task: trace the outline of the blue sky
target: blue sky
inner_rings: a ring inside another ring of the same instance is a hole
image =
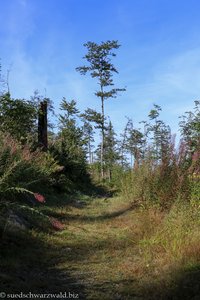
[[[200,8],[200,1],[196,0],[99,0],[0,0],[0,55],[3,72],[10,68],[10,88],[13,97],[28,98],[37,88],[41,94],[45,94],[53,100],[57,111],[61,100],[64,95],[68,100],[76,99],[81,110],[89,107],[100,110],[100,101],[93,95],[97,87],[95,80],[87,76],[82,76],[75,71],[76,67],[82,65],[85,52],[83,44],[88,41],[100,42],[108,40],[117,39],[121,45],[113,61],[119,72],[115,79],[117,88],[127,86],[127,91],[116,99],[106,101],[106,114],[110,116],[118,133],[122,130],[126,121],[125,116],[132,117],[135,123],[145,119],[154,102],[163,107],[162,118],[171,125],[174,133],[178,129],[178,116],[188,110],[192,109],[194,100],[200,99],[200,20],[199,16]]]

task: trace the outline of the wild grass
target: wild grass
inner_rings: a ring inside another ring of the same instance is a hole
[[[109,198],[91,198],[85,196],[80,198],[66,196],[58,198],[55,206],[53,201],[47,201],[46,207],[41,207],[41,212],[45,210],[45,213],[58,218],[65,226],[64,230],[52,233],[48,231],[32,229],[27,237],[14,237],[14,249],[9,247],[9,236],[4,236],[5,247],[2,262],[1,275],[5,276],[4,269],[10,277],[1,282],[1,289],[8,291],[5,282],[10,282],[10,289],[17,290],[20,282],[20,288],[32,291],[45,291],[54,292],[59,290],[72,289],[81,292],[81,299],[173,299],[190,299],[191,292],[195,297],[200,297],[200,290],[196,287],[200,266],[200,231],[199,210],[191,205],[176,203],[168,211],[164,211],[159,208],[134,208],[131,202],[121,197]],[[19,278],[14,284],[12,273],[16,266],[21,268],[22,277],[27,276],[26,284]],[[26,245],[23,252],[26,258],[24,260],[21,254],[15,260],[13,251],[23,249],[24,242]],[[49,285],[49,280],[45,273],[50,272],[51,282],[55,280],[55,284]],[[35,277],[38,269],[42,270],[37,281]],[[6,247],[10,248],[6,254]],[[27,275],[28,269],[32,271]]]
[[[55,269],[62,274],[67,272],[71,274],[72,282],[84,286],[85,299],[175,299],[181,289],[174,290],[179,284],[180,277],[187,273],[191,273],[200,266],[200,254],[199,211],[190,206],[182,206],[178,203],[174,204],[170,211],[164,212],[157,208],[141,209],[142,208],[133,209],[130,203],[121,198],[103,199],[94,199],[84,198],[85,207],[77,208],[72,200],[71,205],[63,206],[63,199],[61,206],[53,210],[65,224],[65,230],[53,234],[34,233],[35,238],[42,239],[47,248],[55,250],[54,256],[48,261],[49,265],[53,264]],[[194,283],[190,279],[185,286],[189,288]],[[48,279],[44,277],[43,285],[48,286]],[[166,298],[173,294],[174,298]],[[64,280],[68,281],[67,273]],[[32,257],[34,261],[37,257]]]

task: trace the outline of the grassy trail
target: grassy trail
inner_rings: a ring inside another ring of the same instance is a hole
[[[30,291],[36,293],[50,293],[69,292],[75,295],[79,294],[79,299],[96,299],[113,300],[122,299],[126,300],[147,299],[200,299],[200,266],[199,224],[190,224],[192,232],[187,233],[182,231],[185,219],[184,215],[173,218],[169,213],[164,213],[156,209],[143,210],[135,209],[127,202],[120,198],[99,198],[93,199],[85,196],[79,201],[72,199],[71,204],[66,206],[67,199],[53,199],[49,206],[45,206],[40,210],[61,220],[65,225],[65,230],[52,234],[34,230],[27,233],[21,234],[10,241],[8,236],[4,238],[3,257],[0,272],[1,291],[9,292]],[[192,240],[187,240],[192,234]]]

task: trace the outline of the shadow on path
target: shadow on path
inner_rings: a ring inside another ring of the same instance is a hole
[[[128,213],[136,208],[136,206],[131,205],[127,207],[117,211],[115,211],[111,213],[107,213],[102,215],[94,216],[81,216],[80,215],[79,220],[84,220],[90,222],[97,221],[101,221],[115,218],[126,214],[127,213]]]
[[[49,246],[45,240],[45,242],[35,237],[27,232],[18,232],[14,235],[9,233],[1,240],[0,251],[0,291],[7,294],[16,293],[27,293],[31,292],[33,294],[53,294],[66,293],[68,296],[69,293],[79,295],[79,299],[86,299],[85,297],[84,288],[77,278],[73,278],[68,271],[64,271],[60,270],[56,267],[57,263],[62,262],[62,257],[59,253],[59,248]],[[66,297],[61,299],[67,299]]]
[[[65,213],[62,215],[59,213],[52,211],[46,210],[42,210],[45,212],[50,216],[57,218],[58,218],[62,221],[70,221],[75,220],[91,222],[102,221],[112,219],[126,214],[135,209],[136,209],[136,206],[131,205],[127,207],[110,213],[106,213],[101,215],[92,216],[88,215],[83,216],[79,214],[75,214]]]

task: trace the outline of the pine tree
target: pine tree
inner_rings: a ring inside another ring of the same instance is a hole
[[[114,129],[111,121],[109,121],[109,122],[105,136],[105,140],[104,147],[105,145],[104,154],[105,165],[108,171],[108,177],[110,183],[112,176],[112,171],[115,165],[118,161],[120,157],[119,154],[119,152],[117,146],[116,134],[114,131]]]
[[[89,42],[83,45],[89,50],[83,59],[86,59],[89,65],[76,68],[76,70],[80,72],[80,74],[84,75],[89,72],[92,78],[96,78],[98,82],[100,89],[94,94],[101,99],[101,113],[102,117],[101,130],[102,139],[101,140],[101,174],[102,180],[104,177],[104,153],[105,125],[104,127],[105,119],[105,113],[104,108],[105,100],[107,99],[116,97],[118,92],[125,91],[125,89],[117,88],[112,88],[114,85],[112,75],[119,72],[117,70],[111,62],[111,58],[117,55],[112,51],[120,47],[117,40],[108,41],[97,44],[93,42]]]
[[[158,163],[161,159],[162,162],[166,160],[167,156],[167,153],[169,153],[169,150],[171,138],[171,130],[169,126],[164,123],[165,122],[159,119],[160,111],[162,111],[161,107],[158,105],[154,104],[154,108],[150,111],[149,116],[150,122],[152,122],[148,124],[147,131],[147,135],[149,138],[149,135],[152,142],[151,146],[152,150],[153,157]]]
[[[181,118],[182,118],[181,122],[179,123],[181,130],[181,134],[184,141],[186,145],[189,157],[197,151],[199,150],[200,146],[200,101],[195,101],[195,105],[193,111],[186,112]]]
[[[89,165],[93,163],[93,154],[92,149],[95,147],[91,144],[94,142],[94,136],[93,138],[94,132],[93,127],[90,122],[89,122],[85,120],[82,128],[83,134],[84,142],[86,146],[86,151],[88,154]]]
[[[139,165],[139,161],[143,156],[143,151],[144,137],[143,133],[138,129],[134,128],[132,120],[128,118],[128,121],[125,128],[126,135],[125,138],[125,148],[127,151],[131,156],[131,167],[133,163],[133,158],[134,160],[134,167],[138,166]]]
[[[59,130],[56,141],[52,148],[53,153],[57,158],[62,166],[64,166],[64,173],[72,182],[84,180],[86,176],[86,154],[84,148],[85,142],[84,140],[82,128],[77,125],[77,120],[79,112],[76,106],[76,100],[67,101],[64,97],[60,106],[63,113],[59,117]]]

